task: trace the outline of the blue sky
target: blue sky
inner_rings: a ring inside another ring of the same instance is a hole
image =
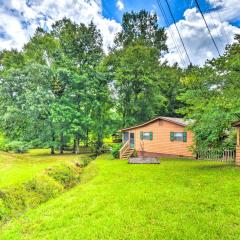
[[[182,65],[187,64],[186,54],[180,41],[179,35],[178,35],[166,2],[168,2],[181,33],[183,40],[191,59],[194,64],[202,65],[205,61],[207,59],[218,56],[218,52],[213,43],[195,1],[193,0],[160,0],[160,4],[161,4],[167,17],[167,23],[164,18],[156,0],[143,0],[139,1],[129,0],[102,0],[102,10],[103,16],[121,23],[121,19],[124,12],[137,11],[144,9],[151,11],[155,11],[159,17],[159,25],[166,28],[170,34],[168,41],[170,52],[167,56],[167,60],[174,62],[177,58],[179,63],[180,62],[179,58],[186,58],[182,61]],[[232,42],[235,34],[240,30],[236,28],[240,26],[240,9],[238,0],[198,0],[200,7],[203,12],[217,46],[220,53],[223,54],[226,45]],[[121,9],[119,6],[118,2],[122,2]],[[173,36],[171,40],[170,35]],[[177,50],[178,47],[181,50]],[[181,53],[176,53],[180,51]]]
[[[145,9],[149,11],[156,11],[160,18],[162,18],[162,16],[159,8],[157,4],[157,0],[143,0],[139,1],[133,0],[126,0],[122,1],[124,5],[124,10],[120,12],[116,5],[116,0],[102,0],[103,15],[104,17],[116,20],[117,22],[121,22],[122,16],[124,12],[133,11],[138,11],[142,9]],[[178,21],[183,18],[184,11],[190,8],[196,7],[195,1],[193,0],[168,0],[169,3],[172,11],[176,20]],[[204,0],[200,0],[198,1],[200,5],[200,6],[204,13],[208,13],[207,12],[216,10],[217,8],[214,7],[208,2]],[[169,18],[170,23],[174,23],[169,13],[165,0],[161,0],[161,2],[163,6],[165,11],[168,15],[168,20]],[[230,21],[234,24],[239,26],[240,21],[235,19],[236,20]],[[163,21],[159,21],[161,25],[165,25],[164,19]],[[181,2],[181,4],[178,3]]]
[[[159,19],[159,26],[165,27],[168,38],[167,43],[170,52],[163,57],[171,64],[177,62],[184,67],[187,61],[185,53],[179,37],[174,26],[166,4],[166,0],[160,0],[168,17],[169,25],[166,25],[157,4],[157,0],[58,0],[0,0],[0,49],[8,49],[15,48],[21,50],[24,44],[28,42],[31,37],[39,26],[45,29],[51,29],[51,25],[56,21],[65,17],[69,18],[77,23],[89,24],[91,20],[93,21],[102,33],[104,48],[107,53],[108,46],[112,46],[114,38],[117,32],[121,31],[121,20],[124,12],[133,11],[137,11],[144,9],[157,12]],[[183,40],[192,62],[198,65],[202,65],[206,60],[217,56],[217,52],[212,42],[202,18],[195,4],[195,0],[168,0],[174,15]],[[240,7],[239,0],[199,0],[199,2],[214,38],[221,53],[222,54],[226,45],[234,41],[234,35],[240,33],[239,29],[240,23]]]

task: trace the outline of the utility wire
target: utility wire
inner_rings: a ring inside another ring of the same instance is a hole
[[[165,1],[167,5],[172,18],[174,22],[175,27],[176,27],[177,32],[179,36],[185,52],[187,57],[190,64],[190,65],[192,64],[189,56],[185,46],[184,42],[182,38],[179,30],[176,23],[176,20],[170,7],[168,0],[165,0]]]
[[[219,56],[220,56],[220,52],[216,43],[212,35],[206,20],[204,16],[201,8],[198,2],[198,0],[194,0],[199,10],[204,22],[206,26],[210,36],[217,51]]]
[[[170,37],[171,37],[175,47],[180,58],[180,60],[183,64],[183,65],[187,66],[187,64],[178,45],[175,40],[174,35],[171,28],[169,27],[168,32],[169,30]],[[164,19],[166,25],[168,26],[170,26],[170,24],[166,15],[163,7],[160,1],[161,0],[157,0],[157,3],[160,10]]]
[[[218,27],[217,26],[215,23],[215,21],[212,15],[212,13],[210,9],[209,13],[211,20],[211,22],[216,30],[217,30]],[[223,47],[224,50],[225,46],[224,42],[221,37],[223,37],[220,35],[222,34],[218,32],[219,39],[219,43],[220,42],[222,47]]]
[[[223,30],[224,36],[228,44],[230,44],[230,41],[226,32],[225,28],[223,26]],[[220,13],[218,9],[216,7],[216,11],[218,16],[221,23],[223,23],[223,21]],[[216,6],[216,0],[213,0],[213,2]]]

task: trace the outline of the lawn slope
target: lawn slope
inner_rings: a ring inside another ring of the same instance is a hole
[[[47,167],[56,165],[57,164],[66,162],[71,161],[80,161],[81,155],[70,154],[66,153],[62,155],[58,154],[54,155],[50,155],[49,149],[34,149],[29,151],[29,153],[19,154],[0,152],[0,188],[4,188],[13,185],[19,184],[34,177],[37,174]]]
[[[111,160],[110,155],[103,155],[86,168],[84,183],[65,193],[59,197],[44,204],[36,209],[30,210],[20,218],[9,223],[2,228],[0,240],[11,239],[51,239],[88,240],[103,239],[121,240],[174,239],[240,239],[240,172],[238,168],[221,163],[214,163],[186,160],[163,160],[160,165],[128,165],[126,161]]]

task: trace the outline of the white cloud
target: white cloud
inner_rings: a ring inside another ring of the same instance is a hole
[[[51,27],[52,23],[65,17],[69,18],[77,23],[89,24],[91,20],[93,21],[100,30],[103,36],[104,49],[107,50],[108,46],[112,45],[115,33],[121,30],[120,24],[113,20],[105,19],[102,15],[101,0],[63,0],[59,1],[53,0],[14,0],[2,1],[0,0],[0,33],[0,50],[6,48],[8,49],[13,48],[21,49],[24,43],[26,43],[33,34],[38,26],[49,28]]]
[[[52,23],[65,17],[69,18],[78,23],[83,23],[88,24],[92,20],[100,30],[103,36],[104,48],[107,51],[108,46],[112,46],[115,34],[121,30],[120,24],[113,20],[107,19],[102,16],[102,11],[101,0],[8,0],[0,0],[0,50],[5,48],[7,49],[14,48],[21,49],[24,44],[29,40],[38,26],[50,28]],[[193,64],[203,65],[207,58],[210,59],[217,56],[217,53],[205,26],[201,16],[195,8],[185,10],[184,19],[180,20],[177,24],[190,57]],[[208,0],[214,10],[210,13],[206,13],[205,16],[211,30],[213,36],[219,48],[222,54],[225,46],[229,41],[231,43],[235,34],[240,32],[239,29],[228,22],[240,19],[240,7],[239,0]],[[169,52],[165,57],[170,63],[179,62],[182,66],[186,65],[187,59],[174,25],[167,28],[168,37],[167,44],[169,48]],[[116,4],[120,10],[124,10],[124,4],[122,0],[117,0]],[[179,54],[171,37],[171,32],[182,54]],[[185,60],[181,61],[180,56]]]
[[[217,9],[218,9],[218,12],[221,16],[224,21],[228,21],[239,20],[240,14],[240,7],[239,0],[208,0],[208,1],[211,5]]]
[[[211,39],[201,15],[195,7],[191,9],[187,9],[184,14],[184,19],[177,22],[177,26],[179,29],[181,36],[186,47],[186,49],[192,63],[196,65],[203,65],[207,59],[211,59],[218,56],[218,53]],[[234,41],[234,36],[236,33],[240,33],[240,29],[230,24],[226,19],[226,15],[223,21],[215,11],[212,12],[204,15],[211,31],[213,37],[221,54],[223,53],[226,45]],[[186,66],[189,62],[187,56],[181,43],[181,41],[174,25],[172,25],[167,28],[167,33],[168,37],[167,44],[169,48],[169,53],[165,55],[165,59],[169,61],[172,64],[178,62],[182,66]]]
[[[124,3],[120,0],[118,0],[116,4],[117,7],[121,12],[124,8]]]

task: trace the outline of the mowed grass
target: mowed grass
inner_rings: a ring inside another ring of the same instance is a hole
[[[35,149],[28,152],[29,153],[21,154],[16,154],[12,153],[0,152],[0,188],[3,188],[9,186],[18,184],[32,178],[42,170],[50,166],[53,166],[62,162],[73,161],[78,161],[81,159],[81,155],[77,155],[66,153],[63,155],[58,154],[54,155],[50,155],[49,149]]]
[[[35,240],[42,239],[81,240],[93,240],[97,239],[106,240],[110,239],[117,240],[187,239],[240,239],[240,168],[222,163],[216,163],[187,160],[164,160],[158,165],[130,165],[125,161],[112,160],[111,155],[103,155],[93,162],[85,170],[84,177],[95,176],[85,183],[81,184],[57,198],[43,204],[36,209],[30,210],[20,218],[12,221],[3,227],[0,239],[4,240],[28,239]]]

